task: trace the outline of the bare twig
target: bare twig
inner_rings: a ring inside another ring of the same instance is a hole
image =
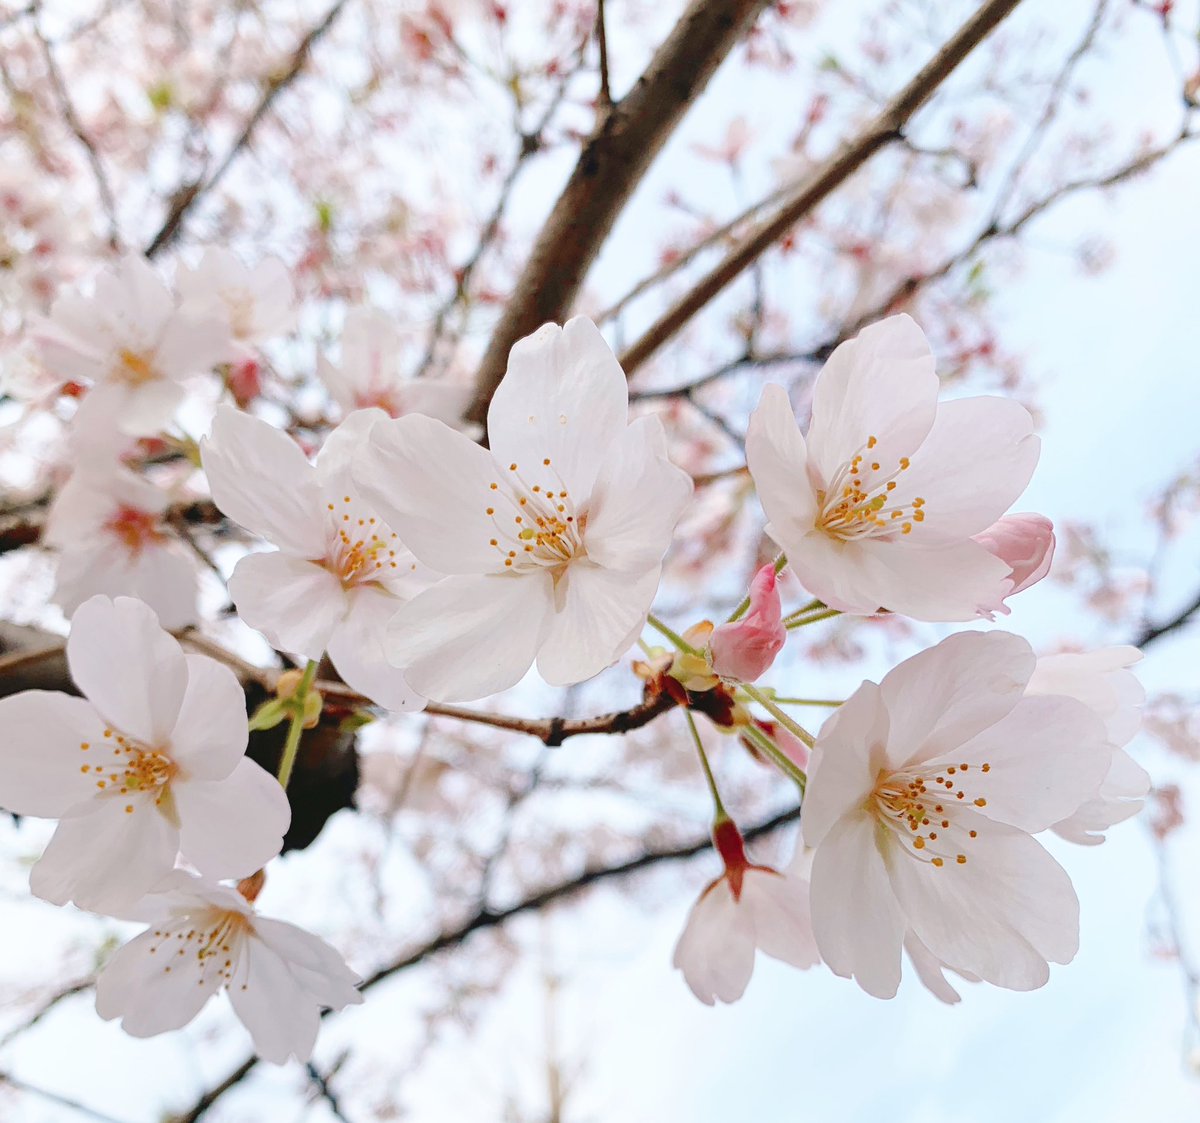
[[[125,1123],[120,1119],[87,1106],[66,1096],[40,1086],[31,1084],[9,1073],[0,1072],[0,1083],[4,1083],[15,1089],[48,1101],[99,1123]]]
[[[475,397],[466,417],[482,424],[493,393],[504,373],[511,344],[546,322],[563,319],[616,219],[655,156],[716,69],[764,6],[767,0],[693,0],[633,88],[602,121],[599,129],[585,144],[575,168],[542,229],[511,298],[493,332],[477,375]]]
[[[609,71],[608,49],[605,19],[605,0],[596,0],[596,16],[595,35],[598,47],[599,87],[597,99],[597,117],[601,122],[614,105],[611,93]]]
[[[773,215],[758,224],[719,263],[668,310],[620,357],[627,374],[640,366],[761,255],[843,183],[875,153],[902,136],[903,127],[977,45],[1018,6],[1020,0],[987,0],[974,14],[863,131],[823,165],[811,172],[794,195],[790,196]]]

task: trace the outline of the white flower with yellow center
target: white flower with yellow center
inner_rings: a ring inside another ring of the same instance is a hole
[[[883,608],[925,621],[966,620],[992,611],[1013,588],[1012,567],[971,537],[993,525],[1027,486],[1040,451],[1031,416],[1018,402],[992,396],[939,402],[934,360],[924,335],[910,318],[901,314],[872,325],[834,351],[814,384],[811,424],[806,438],[799,432],[785,388],[769,384],[750,422],[746,443],[747,462],[769,523],[767,531],[786,553],[790,567],[814,596],[841,612],[869,615]]]
[[[283,1064],[290,1056],[307,1062],[315,1045],[322,1008],[337,1010],[363,1001],[355,986],[359,977],[347,967],[340,954],[320,938],[292,924],[258,916],[249,900],[233,889],[177,870],[134,906],[121,914],[122,918],[149,922],[151,927],[115,952],[96,980],[96,1010],[103,1019],[121,1019],[122,1028],[134,1037],[146,1037],[181,1028],[192,1020],[215,992],[226,989],[235,1012],[250,1033],[256,1052],[268,1062]]]
[[[413,592],[431,580],[370,503],[365,503],[350,473],[350,459],[376,422],[386,417],[380,410],[355,411],[331,433],[313,465],[293,440],[266,422],[224,404],[218,409],[210,435],[201,442],[201,455],[214,503],[234,521],[278,547],[275,551],[249,554],[237,563],[228,588],[241,618],[279,648],[314,661],[327,652],[345,683],[392,711],[421,709],[425,701],[384,657],[384,639],[388,620]]]
[[[71,676],[84,698],[32,689],[0,700],[0,806],[18,814],[62,820],[30,878],[34,893],[50,901],[103,911],[138,899],[173,869],[179,852],[201,872],[214,877],[246,877],[279,853],[290,818],[289,804],[277,781],[246,756],[247,722],[243,691],[232,671],[206,656],[186,654],[142,601],[96,596],[75,612],[66,651]]]
[[[424,695],[443,701],[470,700],[505,689],[519,681],[535,660],[545,681],[560,686],[588,679],[616,660],[636,639],[649,612],[673,529],[691,493],[691,478],[668,460],[662,423],[654,416],[628,423],[628,392],[623,371],[593,323],[577,317],[561,328],[550,323],[516,344],[488,412],[489,452],[437,420],[413,415],[377,424],[354,469],[362,492],[385,516],[419,560],[449,577],[417,596],[396,614],[389,631],[389,656]]]
[[[1068,963],[1078,948],[1078,903],[1068,876],[1032,835],[1063,821],[1096,796],[1113,756],[1103,723],[1093,710],[1074,698],[1023,694],[1036,662],[1027,642],[1004,632],[958,634],[898,665],[877,685],[867,681],[823,726],[812,755],[801,823],[804,843],[815,850],[810,884],[813,924],[820,955],[836,974],[854,977],[871,995],[891,997],[899,984],[904,944],[926,974],[930,963],[1010,989],[1029,990],[1046,982],[1049,962]]]

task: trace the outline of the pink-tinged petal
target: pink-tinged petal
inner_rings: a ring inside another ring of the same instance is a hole
[[[879,686],[867,681],[822,725],[809,762],[808,781],[801,822],[804,845],[816,847],[844,814],[862,805],[874,787],[888,733],[888,715],[882,701]]]
[[[228,321],[225,315],[176,313],[166,325],[156,352],[156,364],[166,377],[175,380],[206,373],[218,364],[236,357],[237,351],[233,344]]]
[[[339,579],[321,565],[293,555],[273,551],[248,555],[239,560],[228,582],[229,593],[243,621],[263,634],[273,646],[308,659],[318,659],[325,650],[334,630],[347,611],[347,597]]]
[[[934,422],[939,385],[934,358],[922,330],[906,315],[895,315],[864,328],[856,337],[838,346],[820,372],[813,388],[812,417],[807,444],[816,472],[824,486],[857,454],[866,452],[870,436],[878,441],[869,453],[888,473],[895,468],[901,456],[911,456],[928,434]]]
[[[587,526],[583,541],[590,559],[603,567],[628,571],[642,571],[658,565],[669,546],[674,528],[694,490],[690,476],[668,460],[665,434],[659,417],[644,417],[635,421],[615,441],[601,465],[587,508]]]
[[[141,602],[121,596],[113,600],[97,595],[80,606],[71,619],[71,630],[66,647],[68,666],[74,683],[114,729],[153,748],[166,744],[177,717],[187,685],[187,666],[182,648],[160,625],[153,611]]]
[[[184,778],[206,781],[220,780],[230,775],[244,755],[248,739],[248,722],[244,692],[237,678],[230,669],[210,657],[189,653],[186,657],[188,672],[188,682],[177,720],[170,736],[170,756],[179,765]]]
[[[1117,646],[1084,653],[1068,653],[1040,657],[1027,689],[1028,694],[1061,695],[1078,699],[1097,713],[1106,724],[1109,739],[1115,746],[1123,746],[1131,740],[1140,726],[1145,690],[1134,674],[1127,669],[1142,659],[1142,653],[1132,646]]]
[[[969,539],[938,547],[909,549],[906,541],[890,542],[880,539],[867,539],[855,546],[858,551],[863,595],[869,591],[882,607],[913,619],[934,622],[966,621],[991,611],[991,606],[1010,592],[1009,567],[979,544]]]
[[[890,503],[907,506],[916,497],[924,498],[924,520],[914,525],[911,537],[915,545],[949,543],[980,533],[997,521],[1025,490],[1040,455],[1040,440],[1033,432],[1033,418],[1018,401],[996,397],[978,397],[942,402],[928,436],[911,458],[911,467],[900,475]]]
[[[405,670],[409,684],[428,698],[449,702],[474,700],[514,686],[529,669],[540,646],[553,609],[553,586],[548,572],[523,575],[456,576],[445,579],[403,606],[390,621],[387,640],[389,661]]]
[[[899,768],[958,751],[959,746],[1004,718],[1017,706],[1036,661],[1029,644],[1020,636],[999,632],[961,632],[903,661],[885,676],[880,686],[881,699],[888,711],[890,724],[887,745],[887,764]]]
[[[807,881],[785,877],[774,871],[751,869],[745,873],[739,906],[749,912],[753,922],[755,946],[765,954],[803,970],[821,962],[813,930]]]
[[[348,967],[341,954],[318,936],[287,922],[264,918],[256,920],[255,926],[258,938],[285,962],[296,981],[317,1004],[336,1011],[365,1000],[356,987],[361,978]]]
[[[381,409],[358,409],[348,414],[338,426],[329,433],[315,461],[316,476],[321,486],[326,492],[344,490],[348,487],[352,494],[357,490],[352,479],[352,465],[363,444],[368,440],[375,424],[388,419],[388,415]]]
[[[328,645],[329,656],[344,682],[382,707],[394,712],[411,712],[423,709],[426,699],[409,685],[403,672],[390,664],[386,656],[386,640],[388,624],[403,602],[381,589],[363,586],[350,594],[351,609],[341,623],[335,628]]]
[[[753,971],[755,950],[753,921],[748,910],[742,910],[734,900],[727,879],[723,877],[711,885],[693,905],[673,954],[672,965],[683,972],[686,983],[700,1001],[711,1007],[716,1000],[730,1004],[742,997]]]
[[[88,752],[101,742],[105,723],[88,702],[59,693],[31,689],[0,700],[0,808],[22,815],[50,818],[61,817],[71,807],[95,794],[95,777],[82,770],[88,763]]]
[[[1038,514],[1021,513],[1004,516],[986,530],[974,536],[975,540],[1008,565],[1011,571],[1008,577],[1013,586],[1007,595],[1011,596],[1032,586],[1049,574],[1054,552],[1055,540],[1052,521]],[[994,611],[1006,613],[1010,610],[1002,603],[992,607]]]
[[[561,327],[550,322],[512,346],[506,373],[495,393],[488,411],[488,439],[498,463],[514,462],[525,469],[547,457],[577,503],[590,493],[601,467],[627,426],[628,392],[625,374],[594,323],[578,316]]]
[[[438,572],[450,574],[476,574],[496,571],[502,556],[489,543],[497,536],[495,519],[486,512],[492,506],[508,514],[490,485],[503,483],[503,472],[490,453],[440,421],[416,415],[376,423],[354,466],[354,477],[365,502],[382,515],[418,559]]]
[[[807,590],[829,607],[848,614],[873,615],[885,606],[881,599],[895,584],[887,574],[880,580],[880,567],[864,549],[862,541],[846,542],[811,528],[806,532],[789,537],[779,532],[778,523],[773,520],[767,527],[768,532],[787,554],[788,565]]]
[[[790,556],[795,544],[813,531],[818,512],[816,497],[809,482],[807,447],[795,419],[787,391],[777,384],[768,384],[764,389],[759,405],[751,416],[746,437],[746,461],[768,521],[767,531]]]
[[[174,299],[170,290],[148,261],[141,254],[127,253],[117,264],[114,270],[106,272],[97,278],[96,295],[100,298],[109,285],[118,288],[131,320],[144,325],[160,325],[168,319],[174,310]]]
[[[969,763],[969,771],[955,773],[955,782],[987,817],[1034,834],[1067,817],[1097,794],[1111,764],[1112,751],[1099,718],[1080,702],[1062,697],[1023,697],[1009,713],[967,741],[928,761],[928,767],[943,769]]]
[[[113,954],[96,979],[96,1011],[103,1020],[121,1019],[122,1029],[131,1036],[142,1038],[181,1028],[192,1020],[219,987],[223,976],[216,970],[202,971],[194,955],[177,955],[175,947],[150,930],[136,937]]]
[[[777,575],[773,564],[767,563],[756,573],[749,590],[750,609],[738,620],[721,624],[712,633],[709,644],[713,669],[722,676],[745,682],[754,682],[768,670],[786,641],[787,633],[782,621],[781,602],[777,587]]]
[[[905,937],[904,948],[922,984],[939,1000],[949,1005],[959,1004],[962,998],[945,977],[944,967],[911,931]]]
[[[210,435],[201,441],[201,457],[214,503],[220,510],[244,528],[292,554],[308,558],[324,557],[326,538],[326,513],[315,471],[293,439],[270,424],[225,404],[217,408]]]
[[[255,1050],[263,1060],[282,1065],[292,1056],[307,1062],[315,1044],[319,1023],[318,1006],[296,982],[286,963],[274,950],[252,935],[246,941],[228,990],[235,1012],[251,1035]]]
[[[423,377],[401,384],[393,393],[393,403],[399,414],[418,413],[443,421],[449,425],[459,425],[473,395],[471,387],[441,379]]]
[[[906,924],[877,844],[875,821],[866,811],[857,811],[839,820],[829,831],[814,855],[811,884],[811,903],[814,934],[822,959],[837,975],[854,978],[867,993],[883,999],[895,996],[901,976],[901,950]]]
[[[1107,775],[1096,798],[1086,802],[1072,815],[1050,827],[1054,832],[1068,841],[1082,845],[1097,845],[1105,841],[1104,832],[1113,826],[1134,816],[1142,809],[1144,798],[1148,793],[1151,785],[1151,777],[1122,749],[1116,749]]]
[[[179,830],[158,807],[152,794],[112,795],[81,806],[77,812],[61,820],[43,855],[32,868],[30,884],[33,894],[58,906],[73,901],[78,907],[105,914],[127,908],[152,889],[173,868],[178,851]]]
[[[197,781],[173,784],[172,789],[181,823],[180,848],[184,856],[204,875],[216,878],[245,877],[257,871],[281,851],[283,838],[291,819],[291,810],[286,796],[276,779],[250,759],[244,758],[226,779],[211,782]]]
[[[555,602],[561,604],[549,619],[548,630],[537,654],[538,671],[549,684],[564,686],[583,681],[597,674],[616,661],[629,648],[629,636],[641,630],[659,584],[660,566],[643,573],[620,572],[578,561],[570,565],[559,581]]]
[[[993,984],[1015,990],[1033,990],[1048,981],[1048,962],[1068,963],[1078,948],[1078,903],[1068,875],[1040,845],[1024,831],[987,821],[981,816],[969,816],[977,837],[969,842],[966,863],[947,862],[941,869],[911,856],[910,852],[896,852],[889,866],[893,884],[913,930],[934,957],[956,971],[967,972]]]

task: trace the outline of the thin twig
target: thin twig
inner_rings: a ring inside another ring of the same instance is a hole
[[[602,120],[611,110],[614,104],[611,93],[610,84],[608,50],[605,19],[605,0],[596,0],[596,17],[595,34],[598,46],[599,86],[597,101],[597,112],[598,120]]]
[[[27,1082],[7,1072],[0,1072],[0,1083],[5,1083],[17,1090],[40,1098],[68,1109],[78,1114],[101,1123],[125,1123],[125,1121],[87,1106],[75,1100],[54,1091]]]

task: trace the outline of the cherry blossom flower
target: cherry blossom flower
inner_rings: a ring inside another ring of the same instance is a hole
[[[673,966],[681,970],[690,989],[701,1002],[711,1006],[716,1000],[730,1004],[742,996],[752,975],[756,950],[799,968],[811,967],[820,961],[812,932],[807,881],[792,867],[782,873],[768,867],[751,864],[746,856],[743,839],[735,824],[727,818],[718,821],[713,833],[714,843],[726,866],[725,873],[709,884],[692,907],[673,955]]]
[[[117,462],[102,462],[81,465],[61,489],[49,511],[41,540],[59,551],[53,600],[68,616],[93,595],[128,596],[142,600],[154,611],[163,627],[174,631],[197,622],[198,573],[195,562],[163,518],[170,502],[167,493]]]
[[[243,691],[232,671],[208,657],[184,653],[147,606],[133,599],[96,596],[75,612],[66,650],[69,672],[84,698],[31,689],[0,701],[0,806],[18,814],[62,819],[30,878],[34,894],[52,902],[104,911],[136,900],[172,870],[179,852],[195,867],[209,876],[245,876],[279,853],[290,816],[288,801],[277,781],[246,756],[247,722]]]
[[[294,322],[294,293],[290,274],[286,266],[276,258],[265,258],[253,267],[247,267],[235,253],[220,247],[208,247],[194,268],[181,267],[176,280],[184,312],[226,319],[235,348],[244,354],[254,347],[286,333]]]
[[[836,349],[816,380],[808,438],[799,433],[785,389],[769,384],[748,426],[746,458],[768,520],[768,531],[787,554],[789,564],[813,595],[842,612],[870,615],[882,608],[925,621],[965,620],[987,611],[1009,592],[1011,566],[972,538],[994,523],[1026,487],[1040,452],[1029,412],[1011,399],[979,397],[939,403],[934,360],[924,335],[910,318],[899,314],[872,325]]]
[[[364,1001],[356,986],[360,978],[347,967],[341,955],[322,939],[288,922],[261,917],[238,891],[180,870],[173,873],[122,917],[146,922],[152,926],[119,949],[105,966],[96,979],[96,1010],[103,1020],[121,1019],[121,1027],[134,1037],[146,1037],[181,1028],[193,1019],[216,991],[226,989],[235,1013],[250,1033],[256,1052],[267,1061],[281,1065],[291,1057],[307,1062],[315,1045],[322,1008],[336,1010]]]
[[[1102,722],[1091,709],[1073,698],[1023,694],[1036,662],[1027,642],[1005,632],[958,634],[898,665],[878,684],[867,682],[825,723],[814,747],[802,817],[803,842],[815,850],[811,884],[813,925],[822,957],[837,974],[855,978],[867,993],[891,998],[901,978],[901,948],[911,935],[940,965],[1015,990],[1035,989],[1047,980],[1049,962],[1068,963],[1078,944],[1078,902],[1066,873],[1031,835],[1062,821],[1095,797],[1108,766],[1107,738]]]
[[[1022,513],[1003,517],[982,533],[973,538],[1010,567],[1009,579],[1011,586],[1005,594],[1005,598],[1027,589],[1048,575],[1054,554],[1055,540],[1052,521],[1039,514]],[[1010,610],[1002,600],[991,607],[991,612],[980,611],[989,617],[995,612],[1009,614]]]
[[[769,563],[759,569],[752,582],[749,594],[750,608],[738,621],[721,624],[715,628],[708,643],[713,669],[721,676],[747,682],[754,682],[768,670],[786,641],[787,633],[782,621],[782,612],[775,567]]]
[[[173,296],[148,263],[139,255],[128,255],[113,269],[99,274],[92,298],[67,293],[56,300],[49,318],[41,321],[32,332],[48,368],[61,379],[96,384],[91,393],[114,399],[114,413],[123,432],[138,434],[156,433],[167,425],[184,396],[183,379],[207,371],[228,355],[229,331],[223,319],[180,312]]]
[[[1151,786],[1150,775],[1123,749],[1139,729],[1145,694],[1143,686],[1128,668],[1141,659],[1141,652],[1130,646],[1118,646],[1085,653],[1067,653],[1040,657],[1026,691],[1029,695],[1063,695],[1081,700],[1104,721],[1108,734],[1107,757],[1110,766],[1096,798],[1083,804],[1073,815],[1053,825],[1052,830],[1067,840],[1084,845],[1096,845],[1104,841],[1104,830],[1139,813]]]
[[[588,679],[616,660],[639,635],[658,585],[662,561],[674,527],[691,493],[690,477],[668,460],[664,430],[658,417],[643,417],[628,425],[628,393],[624,374],[594,324],[578,317],[561,328],[549,323],[513,346],[506,374],[494,396],[488,414],[489,452],[437,420],[413,415],[376,424],[355,472],[363,493],[386,517],[420,561],[449,576],[405,605],[391,622],[389,657],[406,671],[410,682],[429,697],[449,701],[474,699],[514,686],[535,660],[545,681],[560,686]]]
[[[229,592],[243,621],[263,633],[274,646],[311,660],[327,652],[345,683],[391,711],[421,709],[425,701],[384,657],[385,628],[392,614],[429,579],[354,483],[349,467],[352,454],[383,414],[377,410],[354,412],[330,434],[314,464],[310,464],[298,446],[284,433],[261,420],[225,405],[218,408],[210,436],[201,442],[201,458],[216,505],[234,521],[278,547],[275,551],[248,554],[237,563],[229,582]]]
[[[377,310],[359,307],[347,314],[341,338],[341,359],[336,365],[323,355],[318,357],[317,372],[338,405],[347,413],[357,409],[377,407],[393,418],[410,413],[419,413],[454,425],[458,424],[471,396],[471,387],[442,379],[406,377],[400,369],[400,357],[404,352],[403,339],[392,318]]]

